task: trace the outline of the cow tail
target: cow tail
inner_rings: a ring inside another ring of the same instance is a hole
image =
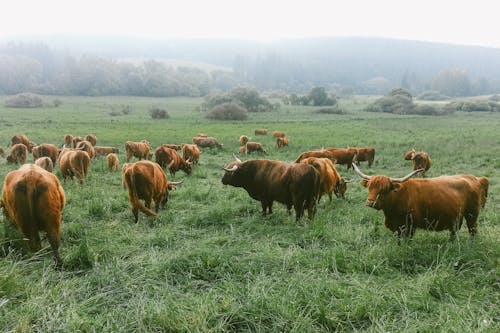
[[[481,186],[482,191],[481,196],[481,206],[483,209],[486,203],[486,200],[488,196],[489,181],[488,178],[484,177],[480,177],[479,180],[479,182]]]
[[[41,188],[38,190],[34,184],[30,184],[26,181],[16,183],[14,190],[16,199],[15,201],[16,211],[18,215],[18,223],[25,237],[27,237],[30,250],[34,252],[38,251],[41,246],[38,234],[38,224],[34,210],[38,197],[46,188]]]
[[[146,207],[145,207],[143,203],[139,200],[136,187],[135,185],[138,180],[137,177],[141,175],[133,175],[129,173],[125,173],[125,179],[129,192],[129,196],[131,203],[133,207],[136,207],[148,216],[157,216],[157,214]]]

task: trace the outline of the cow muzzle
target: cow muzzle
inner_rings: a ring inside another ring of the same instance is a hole
[[[374,208],[374,207],[376,203],[376,201],[374,200],[366,200],[365,205],[369,207]]]

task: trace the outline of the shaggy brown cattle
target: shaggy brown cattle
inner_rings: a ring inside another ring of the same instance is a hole
[[[284,137],[280,137],[276,138],[276,143],[278,148],[285,147],[283,146],[288,146],[288,139],[285,135]]]
[[[85,138],[86,141],[90,142],[92,146],[96,146],[97,140],[96,136],[93,134],[87,134]]]
[[[5,157],[5,152],[3,147],[0,147],[0,157]]]
[[[356,154],[356,149],[350,148],[329,148],[315,151],[311,151],[302,153],[295,161],[297,163],[304,159],[308,157],[320,157],[329,158],[333,163],[338,164],[346,164],[348,169],[351,167],[353,159]]]
[[[33,147],[35,146],[35,144],[29,140],[27,136],[23,134],[19,134],[21,135],[16,135],[11,138],[10,145],[13,146],[20,143],[25,145],[27,148],[28,152],[31,152]]]
[[[184,160],[178,152],[174,149],[169,148],[167,147],[161,146],[155,149],[155,162],[159,164],[163,168],[168,168],[171,176],[175,176],[175,173],[180,170],[184,171],[188,176],[192,170],[192,164],[191,160]]]
[[[419,169],[412,172],[405,177],[396,179],[381,175],[373,176],[368,176],[361,172],[357,166],[353,165],[354,170],[363,178],[361,185],[368,189],[368,197],[365,205],[384,212],[385,220],[385,226],[393,232],[397,234],[398,238],[405,237],[411,238],[417,228],[439,231],[449,229],[452,240],[460,228],[464,218],[465,218],[471,238],[477,233],[477,220],[479,212],[486,202],[489,181],[486,177],[476,177],[472,175],[456,175],[425,179],[409,179],[414,175],[424,170]]]
[[[82,150],[88,153],[88,154],[91,159],[95,157],[96,156],[94,147],[91,142],[87,141],[88,140],[79,141],[75,148],[76,149]]]
[[[150,161],[145,160],[134,163],[125,163],[122,168],[122,181],[124,186],[128,191],[129,199],[132,207],[132,211],[136,224],[138,221],[138,211],[140,210],[148,216],[156,216],[161,204],[162,208],[168,201],[168,191],[175,188],[175,186],[182,182],[168,182],[165,174],[159,165]],[[151,211],[151,204],[153,200],[155,204],[155,212]],[[139,200],[144,200],[144,204]]]
[[[352,149],[356,149],[356,153],[355,160],[357,165],[360,165],[360,162],[364,162],[364,161],[368,162],[368,166],[371,167],[374,161],[375,155],[375,148],[354,148]]]
[[[204,137],[204,138],[208,137],[208,135],[203,133],[199,133],[195,136],[198,137]]]
[[[4,214],[7,220],[14,224],[27,241],[28,246],[32,252],[38,252],[41,248],[41,241],[39,232],[45,232],[50,245],[53,251],[57,269],[62,267],[62,260],[59,253],[60,239],[61,231],[62,211],[65,205],[65,194],[57,177],[53,174],[33,164],[25,164],[18,169],[10,172],[6,175],[2,193],[2,198],[0,206],[4,208]]]
[[[94,149],[96,157],[103,156],[105,156],[112,153],[117,154],[119,153],[119,149],[115,147],[105,146],[94,146]]]
[[[109,171],[112,172],[117,171],[119,164],[119,160],[118,156],[114,153],[111,153],[106,156]]]
[[[262,144],[257,142],[247,142],[244,147],[245,147],[244,152],[245,154],[249,154],[255,152],[266,153],[262,146]]]
[[[245,145],[249,140],[250,139],[249,137],[245,135],[241,135],[239,139],[239,142],[241,146]]]
[[[63,148],[72,148],[73,146],[73,142],[74,136],[70,134],[66,134],[64,138],[64,141]]]
[[[24,144],[20,143],[16,144],[12,146],[10,154],[6,157],[7,162],[10,163],[23,164],[26,162],[27,154],[27,148]]]
[[[254,132],[255,135],[267,135],[268,131],[267,129],[256,129]]]
[[[78,143],[85,140],[85,138],[81,136],[74,136],[72,140],[72,144],[71,146],[72,148],[76,148],[78,144]],[[68,148],[70,147],[65,147]]]
[[[200,157],[201,153],[197,145],[193,144],[183,144],[181,145],[182,153],[182,157],[185,161],[190,160],[194,164],[198,164]]]
[[[192,138],[192,143],[197,145],[198,147],[205,148],[212,148],[216,147],[219,148],[223,148],[223,144],[220,144],[215,138],[211,137],[199,137],[197,136]]]
[[[39,166],[47,171],[52,173],[53,171],[54,164],[51,158],[46,156],[44,156],[36,159],[34,164],[38,165]]]
[[[277,138],[280,137],[284,137],[287,135],[284,132],[280,131],[274,131],[273,133],[273,137]]]
[[[182,145],[176,144],[164,144],[161,146],[164,146],[168,148],[174,149],[178,151],[180,151],[182,149]]]
[[[59,150],[56,145],[50,144],[41,144],[34,147],[33,147],[32,151],[33,159],[35,160],[41,157],[49,157],[52,161],[53,164],[56,163],[59,154]]]
[[[294,206],[297,222],[303,215],[306,208],[308,211],[308,218],[313,219],[316,209],[316,200],[320,187],[320,180],[318,172],[311,166],[306,164],[298,164],[269,160],[250,160],[243,162],[237,158],[236,161],[231,163],[224,169],[225,173],[221,180],[224,185],[230,185],[244,188],[252,198],[261,202],[263,215],[272,213],[272,207],[274,200],[284,204],[289,212]]]
[[[414,151],[416,150],[412,149],[405,154],[404,159],[407,160],[412,160],[413,166],[413,170],[422,169],[424,170],[422,174],[425,175],[425,172],[427,172],[431,166],[432,161],[429,156],[428,153],[424,152]]]
[[[344,198],[344,195],[346,191],[348,181],[341,177],[332,161],[327,158],[322,158],[311,157],[303,159],[299,163],[309,164],[313,166],[319,173],[320,177],[320,185],[321,183],[320,191],[318,194],[318,202],[319,202],[323,194],[327,193],[331,202],[332,200],[332,193],[335,193],[336,196]]]
[[[150,155],[151,146],[149,142],[145,140],[140,141],[142,142],[138,142],[126,141],[125,145],[126,155],[126,160],[128,163],[131,157],[135,157],[139,159],[140,160],[144,159],[148,159]]]
[[[58,163],[61,174],[64,180],[69,176],[72,180],[74,176],[79,180],[80,184],[83,184],[87,174],[90,163],[90,158],[87,152],[82,150],[74,150],[66,148],[61,151],[58,159]]]

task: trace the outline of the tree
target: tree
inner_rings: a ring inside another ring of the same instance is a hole
[[[459,96],[469,96],[471,93],[471,83],[466,71],[461,69],[449,69],[441,72],[436,76],[432,80],[432,86],[433,90],[436,90],[445,95],[454,97]]]

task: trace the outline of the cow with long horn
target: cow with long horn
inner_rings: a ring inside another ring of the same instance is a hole
[[[424,179],[410,179],[415,175],[425,170],[422,169],[415,170],[401,178],[393,178],[382,175],[371,176],[365,175],[354,162],[352,165],[357,174],[362,178],[361,185],[368,189],[368,197],[366,201],[366,205],[377,210],[383,210],[385,218],[385,226],[398,236],[398,242],[403,237],[412,237],[417,228],[437,231],[450,230],[450,239],[454,239],[465,217],[469,233],[473,238],[477,231],[477,220],[480,209],[484,206],[487,197],[489,181],[487,177],[476,177],[472,175],[455,175]]]
[[[309,218],[313,219],[316,209],[316,201],[320,188],[320,178],[318,173],[315,168],[307,164],[288,163],[279,161],[267,160],[248,160],[243,162],[235,156],[236,161],[231,163],[224,169],[225,173],[221,180],[224,185],[230,185],[244,188],[252,198],[261,202],[263,215],[272,213],[272,207],[274,200],[284,204],[289,212],[294,207],[297,221],[303,216],[305,208],[307,209]]]

